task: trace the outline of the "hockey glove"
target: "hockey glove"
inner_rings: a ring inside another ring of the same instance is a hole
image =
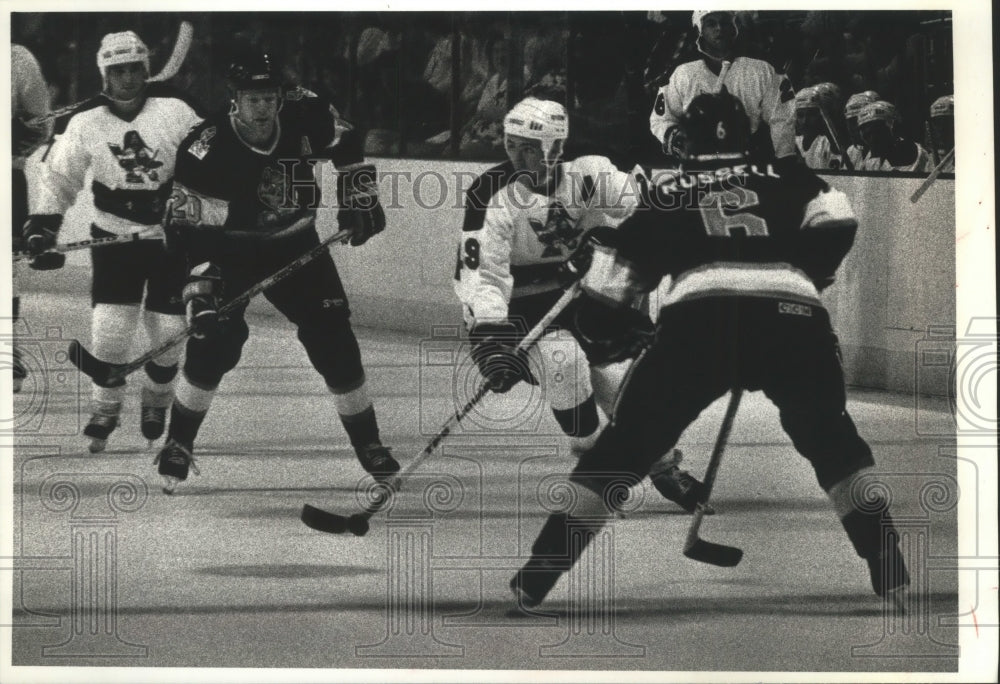
[[[56,252],[47,252],[56,245],[59,230],[63,220],[62,214],[36,214],[28,217],[22,232],[27,249],[33,256],[28,265],[35,270],[52,270],[60,268],[64,265],[66,258],[64,254]]]
[[[339,172],[337,179],[337,192],[340,209],[338,213],[338,225],[341,230],[348,229],[354,230],[350,241],[351,246],[360,246],[374,235],[383,231],[386,225],[386,218],[379,201],[377,186],[377,174],[374,165],[362,163],[346,167]]]
[[[615,229],[607,226],[597,226],[588,231],[580,245],[560,266],[557,273],[557,278],[561,287],[565,287],[582,278],[591,267],[595,245],[613,245],[613,240]]]
[[[663,152],[668,156],[679,158],[683,158],[686,152],[687,142],[687,137],[682,128],[678,126],[672,126],[665,132],[663,146]]]
[[[187,323],[192,329],[192,336],[198,339],[202,339],[218,330],[220,323],[218,310],[223,288],[222,272],[217,265],[205,262],[193,268],[183,289],[182,295],[186,310]]]
[[[523,335],[514,324],[508,321],[481,323],[474,326],[470,333],[470,339],[473,345],[471,355],[492,390],[497,393],[505,393],[522,380],[530,381],[532,377],[528,365],[526,353],[516,347]]]
[[[614,309],[585,294],[578,299],[574,315],[574,326],[577,338],[591,365],[612,363],[636,357],[654,340],[655,328],[647,315],[639,310],[626,307]]]

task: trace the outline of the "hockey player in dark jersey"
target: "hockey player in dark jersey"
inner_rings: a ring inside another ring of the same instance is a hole
[[[857,224],[847,198],[801,164],[751,165],[745,157],[750,127],[740,101],[725,92],[696,96],[681,119],[687,138],[683,171],[653,178],[641,207],[615,230],[602,231],[583,285],[585,297],[575,316],[582,343],[593,363],[628,356],[642,350],[622,389],[612,423],[581,458],[570,479],[578,494],[573,509],[549,516],[532,548],[532,559],[511,579],[511,588],[523,606],[538,605],[612,514],[610,488],[625,476],[641,479],[657,456],[670,448],[704,409],[732,388],[763,392],[778,408],[782,426],[799,452],[810,461],[859,556],[868,562],[873,590],[882,597],[899,592],[910,582],[884,498],[864,496],[865,475],[874,465],[873,455],[846,411],[846,393],[836,337],[819,297],[852,245]],[[636,292],[650,289],[665,274],[675,279],[652,334],[648,321],[625,305]]]
[[[588,230],[596,225],[618,224],[634,211],[638,199],[635,177],[618,169],[608,158],[589,154],[564,161],[561,156],[568,134],[568,113],[559,102],[529,97],[516,104],[503,120],[508,161],[487,171],[474,182],[468,193],[455,275],[455,290],[462,301],[475,361],[495,393],[505,393],[520,381],[541,384],[557,423],[569,439],[570,452],[579,455],[596,440],[600,421],[599,409],[609,416],[629,363],[588,364],[570,325],[572,307],[562,312],[526,355],[515,349],[521,337],[542,318],[562,294],[564,270]],[[682,455],[675,449],[656,462],[650,479],[664,497],[693,512],[702,491],[702,484],[678,466]]]
[[[198,332],[188,341],[184,366],[171,412],[167,443],[156,458],[168,492],[187,476],[193,460],[194,441],[222,377],[237,365],[249,333],[244,306],[220,319],[217,312],[221,306],[320,243],[314,223],[321,193],[312,172],[314,162],[331,159],[338,171],[339,228],[353,230],[351,245],[360,245],[385,227],[385,218],[375,190],[375,168],[364,162],[359,135],[340,119],[331,105],[302,88],[282,89],[276,68],[265,53],[246,50],[236,58],[229,70],[230,112],[207,119],[189,135],[179,150],[169,236],[187,255],[191,270],[184,294],[189,321]],[[380,439],[374,409],[367,395],[359,346],[350,325],[347,297],[330,253],[322,254],[263,294],[295,327],[312,363],[332,393],[337,412],[363,468],[376,477],[388,477],[400,468]]]

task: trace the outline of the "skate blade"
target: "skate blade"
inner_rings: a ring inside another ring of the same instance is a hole
[[[908,585],[904,585],[890,591],[883,597],[885,607],[893,616],[902,616],[907,614]]]
[[[164,482],[162,489],[163,493],[169,495],[173,494],[177,486],[182,480],[172,476],[165,475],[163,476]]]
[[[104,451],[108,440],[104,439],[92,438],[90,443],[88,447],[90,453],[99,453]]]

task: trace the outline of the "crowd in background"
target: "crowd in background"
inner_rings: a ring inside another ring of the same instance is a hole
[[[678,64],[698,58],[690,11],[650,12],[601,12],[241,13],[151,13],[22,15],[15,24],[13,41],[24,43],[39,58],[57,108],[100,91],[100,79],[92,60],[101,34],[130,27],[142,35],[154,52],[153,72],[170,52],[180,19],[194,23],[196,40],[175,83],[211,108],[224,105],[227,55],[235,41],[249,39],[268,49],[284,68],[286,78],[333,99],[344,117],[365,130],[368,155],[490,160],[503,158],[501,119],[512,104],[529,94],[562,101],[571,113],[571,153],[601,153],[621,164],[655,160],[661,149],[649,130],[649,115],[657,91]],[[830,123],[846,148],[852,132],[845,115],[850,96],[868,91],[894,106],[892,134],[917,144],[927,151],[931,167],[949,151],[951,143],[940,121],[932,127],[931,104],[954,91],[950,13],[941,11],[765,11],[737,13],[739,54],[768,61],[778,73],[787,74],[796,92],[821,84],[836,96],[823,102]]]

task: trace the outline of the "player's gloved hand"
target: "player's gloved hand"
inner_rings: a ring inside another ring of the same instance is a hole
[[[221,268],[209,262],[205,262],[193,268],[183,289],[182,295],[186,310],[187,323],[193,329],[192,336],[198,339],[202,339],[218,330],[220,323],[218,308],[222,296],[223,282]]]
[[[497,393],[505,393],[522,380],[530,381],[531,376],[527,360],[527,354],[517,348],[518,341],[523,335],[514,324],[508,321],[477,323],[470,332],[470,339],[473,345],[471,355],[492,390]]]
[[[373,164],[361,163],[342,168],[337,178],[337,192],[340,209],[338,213],[338,224],[341,229],[350,229],[354,232],[349,242],[353,246],[361,245],[374,235],[383,231],[386,226],[386,218],[378,198],[376,169]]]
[[[583,277],[589,269],[593,260],[594,246],[599,245],[612,245],[615,229],[607,226],[598,226],[589,230],[578,247],[560,266],[557,272],[557,278],[560,286],[565,287]]]
[[[578,340],[589,361],[593,365],[612,363],[636,357],[653,341],[655,334],[655,327],[647,315],[639,310],[627,307],[613,308],[583,293],[577,301],[574,313],[574,325]]]
[[[682,128],[678,126],[673,126],[668,129],[664,135],[663,150],[664,154],[674,157],[683,157],[686,151],[687,143],[687,137]]]
[[[56,244],[59,230],[63,220],[62,214],[36,214],[29,216],[23,228],[22,233],[27,250],[33,255],[29,265],[33,270],[52,270],[60,268],[65,264],[66,255],[58,252],[49,252]]]

